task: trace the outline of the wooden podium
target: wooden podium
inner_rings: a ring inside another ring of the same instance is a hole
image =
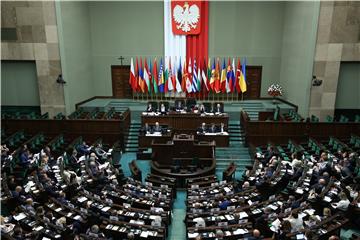
[[[210,142],[195,142],[194,135],[182,134],[178,134],[173,137],[172,141],[158,143],[154,140],[152,143],[152,158],[151,169],[152,173],[168,177],[177,178],[176,186],[181,188],[185,187],[185,180],[189,178],[194,178],[214,174],[216,165],[215,156],[215,147],[216,145],[214,141]]]
[[[194,135],[182,134],[174,134],[172,141],[162,142],[156,142],[155,139],[152,143],[152,160],[156,162],[161,166],[170,166],[174,165],[176,159],[176,165],[180,161],[182,166],[186,166],[188,161],[196,158],[200,160],[203,159],[214,159],[215,151],[215,146],[216,146],[214,141],[210,142],[201,142],[195,143]]]

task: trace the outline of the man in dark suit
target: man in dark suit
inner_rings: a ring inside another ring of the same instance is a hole
[[[199,132],[197,133],[205,134],[207,131],[206,124],[203,122],[200,128],[199,127],[197,131]]]
[[[165,105],[162,103],[161,102],[160,109],[160,113],[164,115],[167,113]]]
[[[145,123],[144,127],[142,129],[144,133],[145,134],[149,132],[151,132],[151,127],[147,124],[149,123]]]
[[[217,128],[216,128],[215,124],[212,124],[209,130],[210,133],[214,133],[218,132]]]
[[[85,141],[83,141],[82,144],[81,143],[78,147],[78,152],[82,155],[86,155],[86,156],[90,154],[90,149],[92,148],[88,145],[87,145]]]
[[[201,104],[198,110],[201,114],[206,112],[206,110],[204,104]]]
[[[178,111],[182,111],[183,110],[183,106],[181,101],[177,101],[176,104],[175,108],[177,112]]]
[[[220,114],[223,113],[223,110],[220,103],[217,103],[217,104],[214,110],[214,113]]]
[[[152,105],[150,102],[147,107],[146,112],[154,112],[155,110],[152,106]]]
[[[156,122],[154,127],[153,130],[155,132],[161,132],[162,130],[161,125],[160,127],[159,122]]]

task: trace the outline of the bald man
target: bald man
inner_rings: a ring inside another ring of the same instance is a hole
[[[252,240],[257,240],[264,239],[261,237],[261,233],[258,229],[254,229],[253,232],[253,236],[252,236],[247,239]]]

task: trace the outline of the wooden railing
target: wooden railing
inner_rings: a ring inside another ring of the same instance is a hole
[[[256,146],[265,144],[269,142],[278,143],[286,143],[290,139],[300,142],[307,141],[310,136],[318,140],[327,139],[330,135],[338,138],[344,138],[349,137],[353,134],[360,134],[360,123],[353,122],[343,123],[335,122],[331,123],[323,122],[319,122],[315,123],[311,122],[287,122],[265,121],[254,121],[249,118],[246,112],[242,111],[240,114],[241,123],[245,131],[245,141],[246,145],[252,144]]]
[[[124,148],[124,135],[127,134],[130,125],[131,117],[130,111],[128,108],[122,115],[121,119],[100,120],[94,119],[66,119],[62,120],[44,119],[32,119],[28,120],[24,119],[4,120],[2,122],[2,127],[10,132],[14,132],[20,129],[24,129],[24,131],[31,134],[35,134],[41,132],[47,135],[54,135],[63,134],[68,137],[73,138],[80,136],[82,136],[88,141],[93,141],[101,137],[104,142],[112,143],[120,140],[120,144],[123,150]]]

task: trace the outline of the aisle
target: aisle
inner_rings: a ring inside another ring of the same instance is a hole
[[[173,211],[172,224],[170,225],[168,238],[166,239],[173,240],[181,240],[186,239],[186,229],[184,221],[186,214],[186,205],[185,207],[186,191],[184,190],[177,190],[177,197],[174,202],[173,207]]]

